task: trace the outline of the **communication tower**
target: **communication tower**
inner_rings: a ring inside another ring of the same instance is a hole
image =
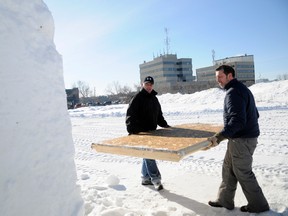
[[[170,38],[168,36],[168,30],[166,27],[165,30],[166,37],[164,41],[165,41],[166,50],[166,54],[169,54],[170,44]]]

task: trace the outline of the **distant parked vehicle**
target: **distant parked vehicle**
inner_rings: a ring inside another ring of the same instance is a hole
[[[72,102],[67,102],[67,108],[69,109],[73,109],[74,107]]]
[[[82,104],[81,103],[77,103],[76,105],[75,103],[74,109],[82,107]]]
[[[105,106],[106,105],[111,105],[113,103],[110,101],[106,101],[102,104]]]

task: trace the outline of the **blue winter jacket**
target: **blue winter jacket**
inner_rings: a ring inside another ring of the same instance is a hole
[[[240,82],[236,79],[232,79],[225,87],[225,90],[227,90],[226,95],[224,101],[224,116],[223,114],[224,121],[224,127],[221,133],[224,137],[228,138],[255,138],[259,136],[260,132],[258,122],[259,114],[255,104],[254,98],[251,92],[244,84]]]

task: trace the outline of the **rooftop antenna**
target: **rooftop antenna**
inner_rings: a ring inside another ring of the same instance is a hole
[[[215,52],[213,48],[212,51],[212,64],[215,65]]]
[[[165,28],[165,32],[166,36],[165,40],[166,52],[167,56],[169,54],[170,42],[170,40],[168,36],[168,30],[169,29]]]

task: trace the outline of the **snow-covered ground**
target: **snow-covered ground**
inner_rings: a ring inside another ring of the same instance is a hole
[[[226,142],[221,143],[218,147],[205,151],[198,151],[179,162],[157,161],[163,180],[164,190],[159,192],[150,187],[140,185],[141,158],[99,153],[90,149],[91,143],[126,135],[125,118],[127,105],[116,105],[81,108],[69,111],[72,123],[72,132],[76,150],[75,160],[78,174],[78,183],[81,187],[82,195],[85,202],[85,216],[116,216],[120,215],[133,216],[192,216],[197,215],[206,216],[219,215],[223,216],[250,215],[256,214],[241,213],[239,207],[247,203],[239,185],[235,199],[236,208],[232,211],[221,208],[213,208],[208,206],[207,202],[216,198],[218,189],[221,179],[221,168],[226,148]],[[288,81],[279,81],[277,82],[256,84],[250,87],[254,95],[260,114],[259,120],[261,132],[258,146],[255,151],[253,168],[259,183],[271,207],[271,211],[259,214],[265,216],[288,215]],[[225,92],[216,88],[192,94],[166,94],[158,97],[163,109],[164,116],[171,126],[186,123],[201,123],[222,124],[222,109]]]
[[[159,192],[140,184],[141,159],[137,158],[98,153],[90,148],[91,143],[126,135],[125,122],[126,105],[114,105],[102,107],[90,107],[67,111],[61,56],[56,50],[53,40],[54,34],[54,25],[52,15],[42,0],[23,1],[19,0],[0,0],[0,128],[0,216],[82,216],[84,208],[86,216],[141,216],[222,215],[249,215],[239,212],[239,206],[247,204],[240,190],[236,193],[236,201],[237,208],[232,211],[211,208],[207,205],[207,201],[216,197],[221,178],[221,166],[225,150],[225,143],[208,151],[195,153],[179,162],[158,161],[165,189]],[[271,83],[254,85],[250,88],[254,93],[260,113],[261,134],[254,158],[254,171],[271,207],[271,211],[261,215],[288,215],[288,111],[288,80]],[[169,94],[159,96],[165,117],[170,125],[176,125],[184,123],[203,123],[222,124],[222,106],[224,93],[218,89],[211,89],[191,95]],[[73,139],[76,151],[74,156]],[[76,184],[76,180],[81,189]]]

